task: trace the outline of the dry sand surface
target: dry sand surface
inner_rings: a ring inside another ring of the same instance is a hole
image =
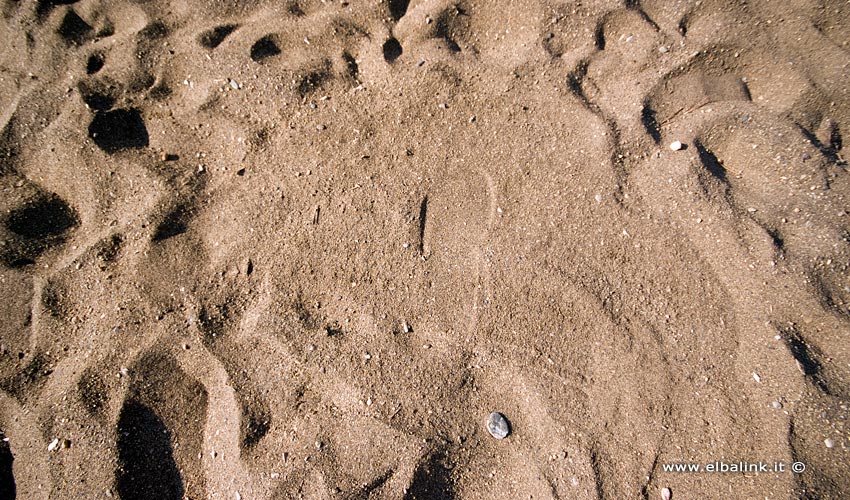
[[[845,499],[850,497],[850,184],[850,3],[842,0],[744,1],[368,0],[210,1],[2,0],[0,53],[0,499],[661,499]],[[667,463],[804,462],[805,472],[674,473]],[[496,440],[486,426],[491,411],[505,414],[511,433]]]

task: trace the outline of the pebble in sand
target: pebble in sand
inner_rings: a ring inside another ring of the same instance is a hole
[[[490,434],[497,439],[505,439],[510,433],[510,425],[507,419],[503,414],[496,412],[489,414],[486,426]]]

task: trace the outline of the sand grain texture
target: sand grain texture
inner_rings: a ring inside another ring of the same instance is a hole
[[[850,111],[850,3],[839,1],[626,1],[472,0],[135,2],[2,0],[0,14],[0,498],[333,499],[658,498],[667,487],[675,498],[846,498],[850,487],[850,179],[846,164]],[[665,463],[717,461],[806,462],[804,474],[677,474],[662,470]],[[501,441],[490,437],[484,422],[496,410],[509,418],[511,435]]]

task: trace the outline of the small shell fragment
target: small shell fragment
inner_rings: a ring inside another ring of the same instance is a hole
[[[682,149],[683,145],[680,141],[673,141],[669,146],[672,151],[677,151]]]
[[[827,448],[832,448],[835,446],[835,442],[833,439],[829,438],[828,438],[824,440],[824,443]]]
[[[671,500],[672,494],[671,490],[669,488],[665,487],[661,489],[661,496],[662,500]]]
[[[60,442],[58,438],[54,438],[48,446],[48,451],[54,451],[59,448],[59,444]]]
[[[510,433],[510,425],[506,417],[502,413],[494,412],[489,415],[486,426],[490,434],[497,439],[505,439]]]

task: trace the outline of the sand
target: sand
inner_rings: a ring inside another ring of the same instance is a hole
[[[207,1],[3,0],[0,38],[0,497],[30,499],[544,499],[766,498],[840,499],[850,495],[850,180],[846,137],[850,128],[850,4],[844,1],[677,1],[421,0]],[[671,472],[669,463],[785,463],[785,472]],[[511,432],[504,440],[491,437],[486,424],[492,411],[505,415]],[[792,461],[806,465],[802,474],[789,471]]]

